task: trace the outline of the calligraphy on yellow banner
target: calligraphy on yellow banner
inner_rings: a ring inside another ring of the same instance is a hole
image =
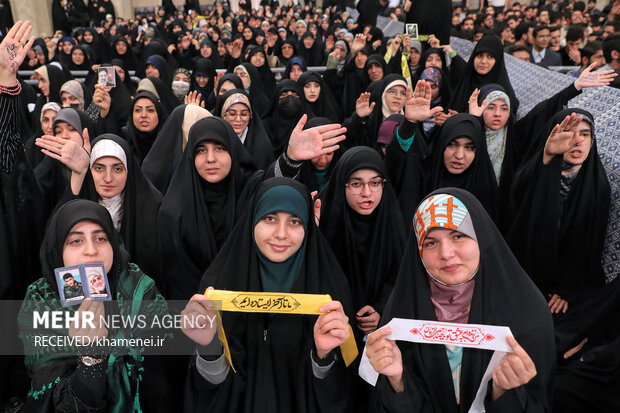
[[[219,290],[208,290],[204,293],[213,303],[217,310],[239,312],[291,314],[320,315],[319,309],[325,304],[333,301],[330,295],[324,294],[273,293],[267,292],[246,292]],[[358,351],[352,330],[349,325],[350,335],[348,340],[340,346],[342,356],[346,366],[350,365],[358,355]],[[220,315],[216,313],[218,336],[224,347],[225,353],[231,366],[233,366]]]

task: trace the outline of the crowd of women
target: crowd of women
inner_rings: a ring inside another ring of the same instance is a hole
[[[610,186],[597,152],[595,119],[589,112],[565,106],[585,88],[606,86],[615,79],[614,69],[597,71],[594,62],[581,70],[574,82],[517,120],[518,101],[505,68],[503,40],[489,32],[479,38],[468,62],[434,34],[423,44],[405,35],[386,40],[375,26],[358,24],[334,6],[321,15],[311,8],[262,8],[255,14],[231,13],[218,2],[209,15],[168,16],[164,9],[132,26],[106,18],[99,29],[78,29],[65,37],[33,38],[30,22],[16,22],[0,44],[0,122],[2,299],[23,300],[17,322],[26,357],[2,357],[2,402],[14,411],[170,411],[265,412],[284,411],[453,412],[470,410],[492,352],[470,348],[393,341],[386,325],[393,317],[510,327],[513,336],[507,340],[511,350],[493,371],[483,401],[486,411],[617,411],[620,407],[613,391],[620,386],[620,280],[607,281],[600,265],[610,200]],[[319,294],[332,296],[317,315],[221,312],[226,338],[213,327],[184,325],[175,337],[190,343],[191,355],[146,356],[143,348],[122,349],[72,345],[41,348],[34,345],[39,335],[102,338],[150,336],[154,331],[86,325],[40,331],[31,323],[34,311],[62,310],[54,269],[91,262],[104,263],[114,301],[85,301],[70,312],[162,315],[179,310],[186,317],[215,315],[205,290]],[[373,388],[357,375],[358,360],[349,365],[339,347],[351,338],[381,378]],[[114,68],[115,87],[100,83],[96,72],[102,67]],[[18,69],[34,70],[38,93],[18,76]],[[74,70],[86,70],[85,79],[74,80]],[[324,66],[324,71],[308,71],[309,66]],[[272,67],[285,67],[280,78]]]

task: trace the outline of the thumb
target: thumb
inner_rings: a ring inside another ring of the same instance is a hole
[[[301,133],[307,121],[307,117],[308,118],[306,114],[304,114],[300,119],[297,124],[293,132],[293,134],[297,134]]]
[[[83,138],[83,146],[90,155],[90,148],[91,150],[90,144],[89,133],[87,128],[85,128],[84,127],[82,136]]]
[[[374,109],[376,102],[372,102],[369,107],[370,107],[371,110]]]
[[[316,199],[314,203],[314,212],[316,225],[318,228],[320,219],[321,211],[321,201],[320,199]]]

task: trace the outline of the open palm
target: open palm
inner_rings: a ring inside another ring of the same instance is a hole
[[[288,158],[294,161],[310,160],[319,156],[333,152],[339,148],[338,142],[344,140],[346,129],[339,124],[331,124],[319,126],[304,130],[307,119],[307,115],[303,115],[291,134],[287,151]]]
[[[421,122],[434,116],[443,110],[441,107],[430,108],[431,100],[431,87],[428,82],[421,80],[417,84],[412,97],[411,95],[410,88],[407,88],[407,100],[405,106],[405,118],[411,122]]]
[[[17,72],[20,66],[24,60],[34,41],[34,37],[30,37],[32,30],[31,22],[27,22],[18,21],[10,30],[5,37],[0,45],[0,67],[3,77],[14,76]],[[3,82],[2,84],[7,84]]]

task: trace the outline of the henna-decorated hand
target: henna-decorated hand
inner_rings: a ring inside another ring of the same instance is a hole
[[[0,45],[0,85],[12,86],[17,83],[16,73],[23,62],[34,41],[34,36],[30,37],[32,30],[31,22],[27,22],[18,21],[9,31]]]

